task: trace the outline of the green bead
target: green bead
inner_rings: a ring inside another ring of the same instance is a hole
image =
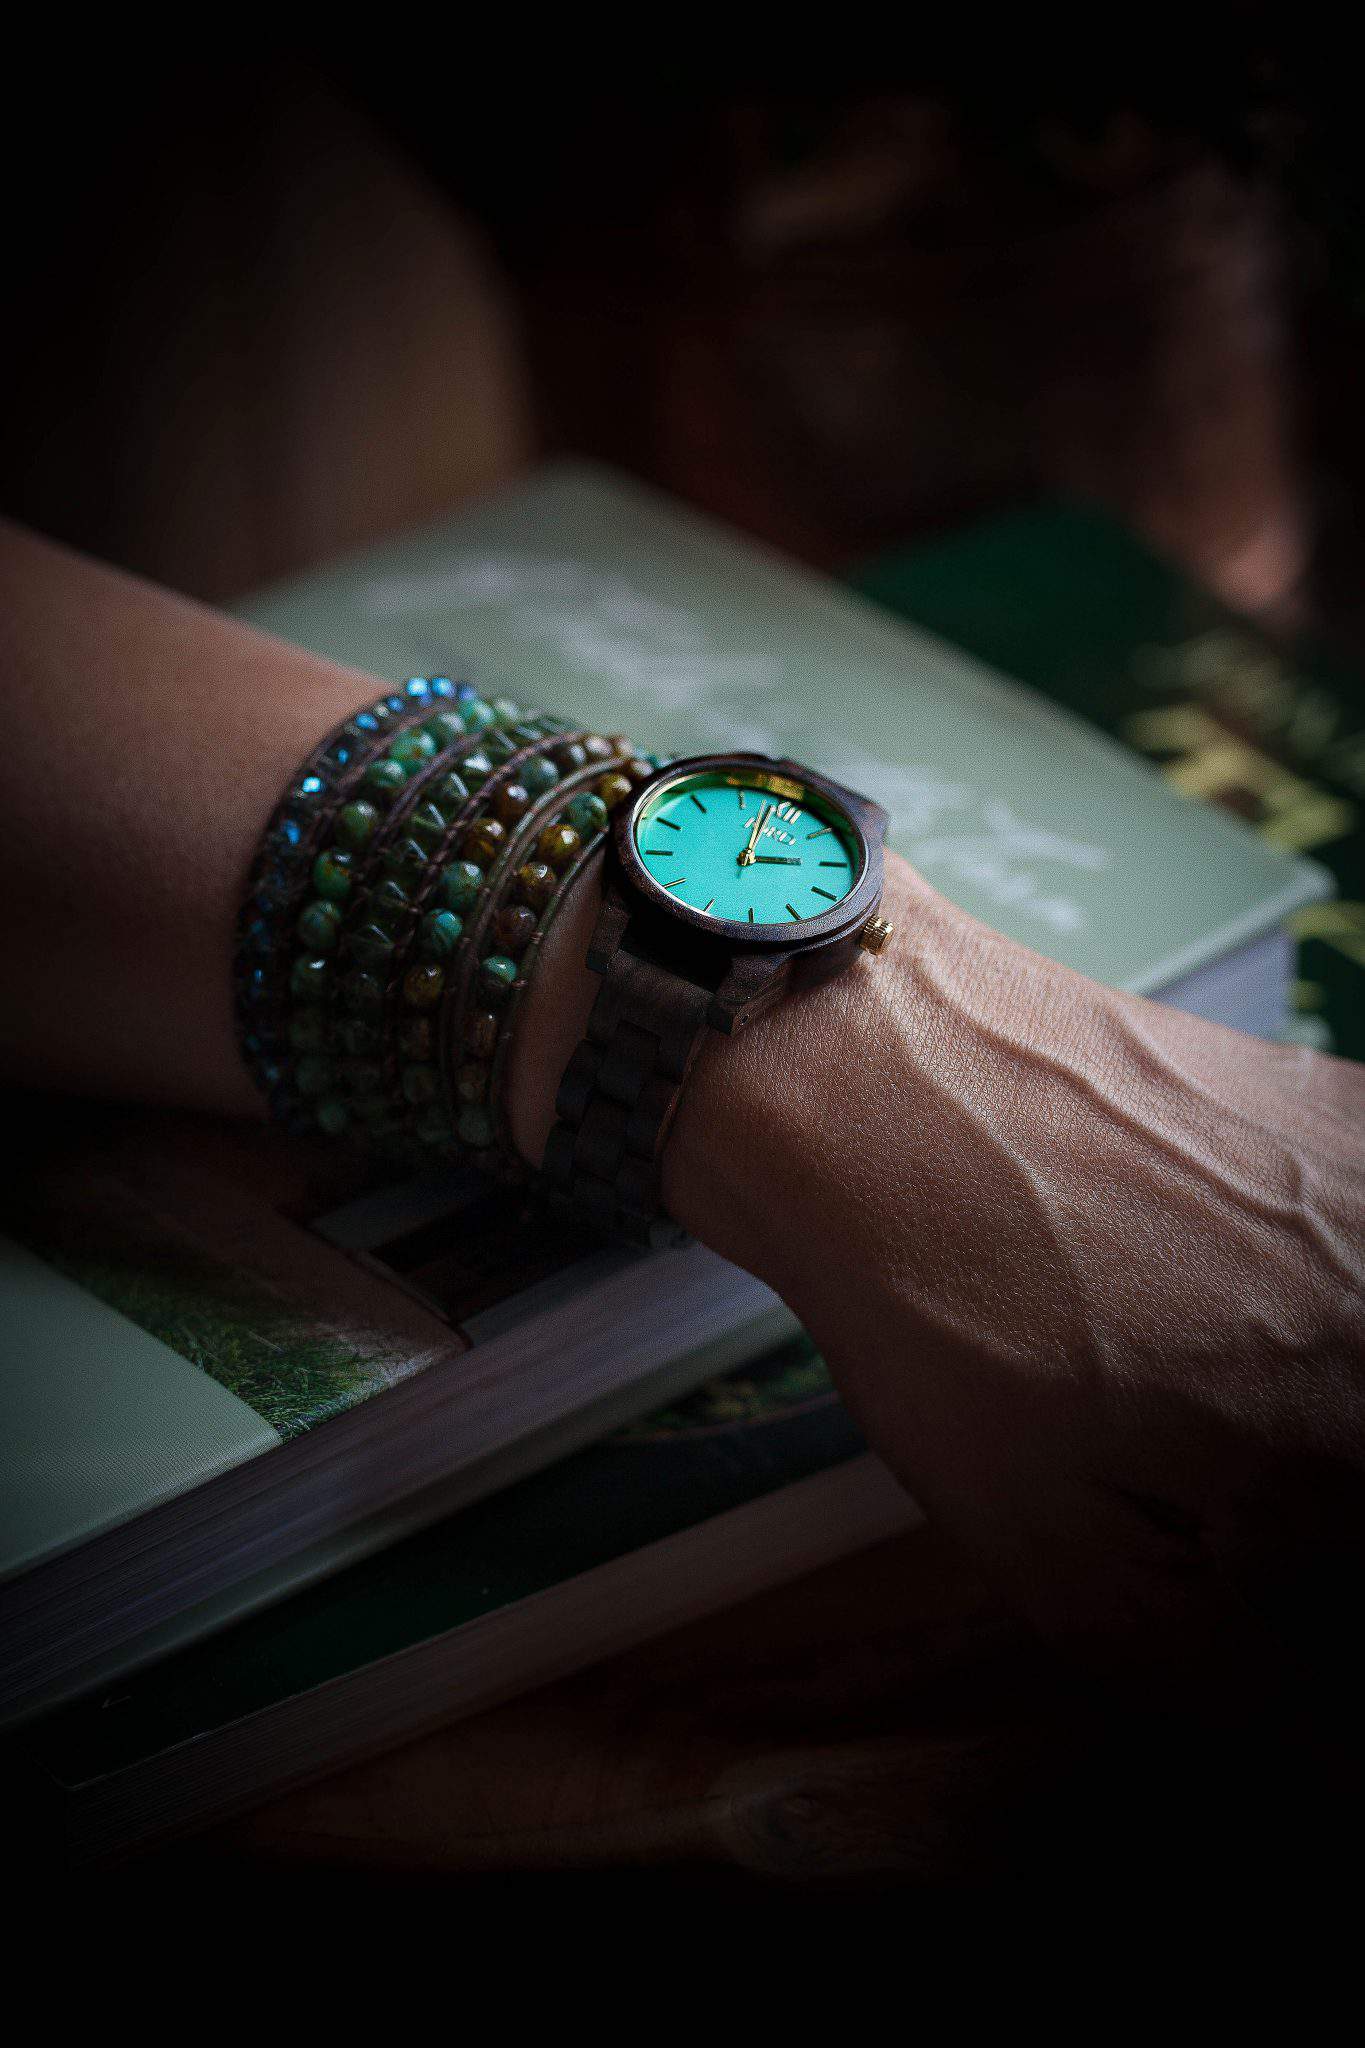
[[[380,805],[387,806],[406,785],[407,775],[403,766],[395,759],[382,759],[371,763],[363,776],[363,788]]]
[[[419,947],[424,955],[433,959],[446,959],[453,953],[462,933],[463,925],[460,916],[448,910],[438,910],[427,914],[422,920],[419,929]]]
[[[442,778],[432,791],[433,801],[450,816],[454,815],[469,798],[469,789],[460,775],[452,770]]]
[[[335,904],[318,898],[306,905],[298,919],[296,929],[301,942],[313,952],[326,953],[335,947],[341,923],[341,913]]]
[[[479,964],[479,985],[484,998],[492,1002],[503,1001],[517,978],[517,964],[505,955],[493,954],[484,958]]]
[[[457,1135],[464,1144],[476,1149],[484,1149],[493,1142],[494,1132],[492,1116],[485,1107],[467,1105],[459,1111],[456,1126]]]
[[[553,761],[545,755],[533,757],[523,764],[520,776],[522,783],[533,797],[541,796],[556,786],[559,780],[559,772]]]
[[[372,838],[379,824],[379,813],[374,805],[363,801],[355,801],[343,807],[337,818],[335,830],[337,840],[343,848],[353,852],[362,850]]]
[[[331,1060],[318,1054],[312,1054],[299,1061],[295,1076],[297,1087],[300,1093],[306,1096],[322,1095],[332,1087],[335,1079],[335,1070]]]
[[[437,714],[429,721],[424,729],[433,741],[438,752],[459,742],[465,735],[464,723],[456,712],[444,711]]]
[[[436,1067],[425,1064],[413,1064],[405,1067],[402,1074],[402,1089],[406,1101],[415,1107],[430,1103],[436,1099],[439,1089],[439,1076]]]
[[[392,938],[378,923],[370,923],[351,933],[348,939],[349,952],[362,968],[386,970],[395,946]]]
[[[465,860],[450,863],[444,871],[440,887],[441,898],[449,908],[458,913],[464,913],[473,906],[483,885],[483,872],[475,863]]]
[[[419,807],[407,821],[410,834],[430,850],[440,844],[448,829],[448,821],[444,813],[432,802]]]
[[[479,697],[473,697],[466,700],[461,709],[460,715],[464,725],[465,732],[470,735],[482,733],[496,723],[496,714],[492,706]]]
[[[484,736],[483,750],[496,765],[507,760],[517,749],[516,742],[505,729],[493,729]]]
[[[402,734],[395,740],[389,750],[390,760],[396,764],[400,764],[404,770],[411,771],[431,760],[437,752],[437,743],[428,731],[418,728]]]
[[[390,877],[378,883],[366,897],[364,907],[366,916],[387,930],[392,931],[408,913],[411,903],[408,891],[400,881]]]
[[[347,854],[329,849],[317,855],[312,872],[313,886],[323,898],[339,902],[345,900],[352,887],[351,860]]]
[[[330,966],[325,958],[302,955],[296,958],[291,969],[290,990],[294,998],[302,1002],[318,1001],[326,996],[330,979]]]
[[[468,755],[462,764],[461,773],[470,791],[477,791],[486,782],[493,771],[493,765],[486,752],[479,752]]]
[[[401,880],[410,880],[420,877],[426,869],[428,858],[426,850],[417,840],[405,838],[385,851],[381,864],[385,874]]]
[[[321,1008],[311,1007],[292,1012],[288,1022],[287,1033],[291,1048],[298,1053],[309,1053],[324,1050],[328,1041],[328,1026],[326,1014]]]
[[[584,792],[573,797],[565,809],[564,819],[585,839],[595,836],[605,828],[608,822],[608,809],[600,796]]]
[[[329,1136],[339,1136],[348,1128],[350,1121],[350,1109],[344,1101],[336,1097],[327,1097],[317,1104],[316,1116],[319,1126]]]
[[[521,707],[507,697],[499,697],[493,701],[491,708],[497,723],[505,727],[510,727],[516,724],[522,717]]]

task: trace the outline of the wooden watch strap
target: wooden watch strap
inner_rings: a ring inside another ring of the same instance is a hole
[[[686,1234],[662,1212],[661,1157],[684,1081],[706,1031],[710,991],[620,946],[608,961],[584,1039],[569,1062],[556,1099],[557,1120],[547,1145],[542,1171],[553,1195],[577,1213],[591,1215],[601,1227],[637,1243],[654,1247],[686,1243]]]

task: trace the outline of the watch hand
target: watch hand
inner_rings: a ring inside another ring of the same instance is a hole
[[[800,857],[778,856],[767,856],[752,854],[751,861],[756,864],[777,864],[798,865],[802,864]]]
[[[756,858],[754,849],[763,826],[773,807],[770,802],[762,807],[751,825],[747,842],[738,859],[740,865],[753,864]]]

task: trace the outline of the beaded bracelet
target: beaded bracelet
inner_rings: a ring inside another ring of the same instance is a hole
[[[346,1031],[345,1050],[371,1056],[366,1070],[351,1075],[358,1096],[357,1111],[373,1133],[392,1133],[408,1110],[432,1102],[438,1093],[434,1069],[424,1087],[414,1086],[408,1072],[430,1060],[433,1036],[426,1013],[441,999],[445,966],[460,937],[463,924],[450,899],[469,902],[482,884],[482,868],[471,855],[489,858],[505,829],[491,814],[524,767],[538,786],[553,786],[559,771],[540,758],[546,748],[558,745],[561,720],[542,714],[519,720],[509,736],[530,740],[508,754],[499,770],[481,762],[476,795],[451,818],[431,808],[427,833],[382,848],[369,890],[358,906],[361,922],[348,936],[349,953],[358,967],[341,992],[344,1005],[367,1021]],[[427,908],[444,883],[443,908]],[[342,1122],[333,1109],[323,1122],[337,1129]],[[464,761],[464,778],[476,781],[470,760]],[[466,858],[451,865],[449,857],[458,847]],[[399,1054],[410,1064],[400,1071]]]
[[[462,758],[467,766],[479,748],[498,744],[495,727],[522,719],[521,708],[505,699],[489,704],[469,685],[452,685],[457,702],[433,713],[430,699],[417,698],[416,677],[405,687],[420,707],[397,732],[390,726],[381,749],[372,748],[342,789],[314,838],[322,842],[310,869],[315,896],[300,909],[295,927],[303,948],[292,960],[287,990],[297,1006],[286,1025],[289,1050],[301,1057],[292,1076],[285,1061],[277,1067],[274,1110],[305,1129],[314,1119],[333,1135],[347,1126],[348,1112],[326,1091],[332,1032],[330,1011],[336,978],[332,959],[343,928],[345,907],[359,876],[367,870],[385,810],[417,812],[420,792],[442,782],[446,764]],[[431,807],[429,816],[412,816],[408,822],[412,833],[445,828],[445,815]],[[462,803],[469,791],[459,778],[451,798]],[[411,788],[410,802],[399,805]]]
[[[432,715],[432,703],[463,708],[477,698],[472,685],[440,678],[412,678],[400,692],[392,692],[335,727],[306,760],[275,809],[263,835],[239,911],[234,977],[234,1006],[238,1043],[250,1073],[269,1098],[276,1113],[289,1117],[294,1105],[278,1095],[285,1074],[286,1034],[283,1017],[288,957],[285,944],[305,899],[322,838],[357,787],[377,752]]]
[[[467,922],[460,938],[458,969],[447,985],[441,1009],[438,1071],[445,1100],[442,1109],[460,1142],[478,1151],[493,1145],[498,1134],[494,1103],[490,1103],[491,1065],[501,1027],[498,1013],[524,973],[517,962],[539,920],[560,893],[567,868],[578,865],[586,840],[598,841],[607,823],[608,807],[599,791],[605,785],[616,802],[633,786],[616,765],[629,743],[608,741],[612,753],[591,755],[523,816],[487,872],[477,917]],[[422,1136],[435,1143],[437,1124],[434,1115],[424,1123]],[[585,735],[576,745],[577,751],[597,736]],[[487,950],[491,935],[498,950]]]
[[[581,732],[559,715],[526,712],[506,698],[487,703],[470,684],[417,677],[335,728],[310,755],[273,814],[253,867],[239,919],[234,995],[242,1054],[276,1115],[292,1126],[341,1133],[357,1119],[371,1135],[472,1155],[495,1171],[519,1173],[503,1097],[510,1046],[544,935],[604,836],[610,809],[659,763],[635,756],[628,741]]]

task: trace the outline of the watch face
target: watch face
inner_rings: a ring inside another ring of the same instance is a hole
[[[862,875],[866,858],[861,832],[847,813],[822,793],[791,778],[736,761],[735,766],[688,771],[650,791],[634,824],[635,847],[650,877],[677,902],[720,922],[786,927],[825,915],[851,893]]]

